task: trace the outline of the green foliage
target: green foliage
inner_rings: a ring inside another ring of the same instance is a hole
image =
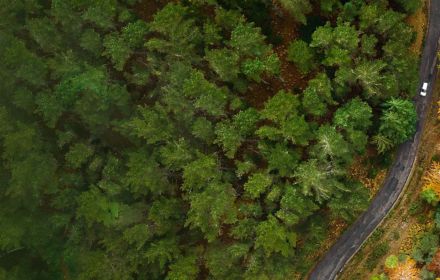
[[[239,57],[237,53],[231,50],[227,49],[215,49],[207,52],[206,55],[206,59],[209,63],[213,71],[218,75],[221,80],[226,81],[233,81],[237,78],[240,71],[238,63],[239,61]]]
[[[161,169],[159,165],[151,155],[149,156],[141,150],[135,153],[130,153],[127,164],[128,170],[124,182],[131,190],[134,194],[144,194],[150,192],[154,194],[160,194],[165,191],[165,187],[167,182],[164,172]]]
[[[279,73],[280,63],[278,58],[275,54],[271,54],[263,58],[263,60],[259,59],[247,60],[243,63],[242,68],[242,72],[251,80],[257,82],[261,82],[262,80],[261,76],[264,74],[274,75]]]
[[[101,37],[99,33],[98,33],[93,29],[86,29],[81,36],[80,43],[80,45],[83,49],[88,51],[98,56],[99,55],[101,54],[102,46],[103,48]]]
[[[206,257],[206,262],[209,270],[212,275],[217,278],[227,278],[231,277],[235,278],[239,277],[239,270],[237,266],[237,261],[238,261],[249,252],[249,245],[241,243],[236,244],[231,246],[227,246],[216,244],[207,252]]]
[[[353,222],[358,215],[367,209],[369,200],[369,194],[368,190],[360,183],[354,183],[349,186],[347,192],[337,193],[334,198],[330,201],[329,206],[332,212],[333,216],[344,219],[348,222]]]
[[[359,33],[354,26],[351,25],[347,23],[343,24],[339,24],[334,28],[333,33],[333,39],[337,45],[338,45],[352,52],[358,48],[359,40]]]
[[[173,238],[166,238],[156,242],[152,242],[145,254],[145,257],[148,263],[156,264],[162,269],[164,268],[165,264],[175,259],[179,251],[178,247],[177,240]]]
[[[205,234],[205,238],[210,242],[214,241],[221,232],[221,224],[233,224],[236,220],[236,211],[234,210],[235,192],[231,185],[225,183],[213,182],[207,186],[205,190],[199,193],[191,194],[189,196],[190,209],[188,212],[188,217],[185,225],[190,226],[190,228],[198,228]]]
[[[377,265],[382,257],[386,255],[388,252],[390,248],[388,243],[379,243],[375,248],[372,253],[368,256],[365,264],[366,266],[369,270],[373,270]]]
[[[318,48],[327,48],[332,43],[333,39],[333,30],[329,23],[326,24],[326,25],[318,27],[314,32],[312,35],[312,41],[310,44],[311,47]]]
[[[290,226],[298,224],[302,219],[305,219],[313,214],[313,210],[314,211],[320,208],[315,204],[311,198],[305,196],[298,192],[294,186],[286,186],[287,188],[285,193],[281,199],[281,208],[276,214],[277,217],[282,220],[285,224]]]
[[[438,231],[440,228],[440,211],[438,207],[435,213],[434,219],[435,225],[435,227]]]
[[[341,7],[342,5],[340,1],[338,0],[321,0],[320,3],[320,7],[321,11],[328,13],[330,13],[334,11],[336,9]]]
[[[136,136],[145,139],[147,143],[152,144],[162,141],[169,140],[173,135],[174,128],[172,124],[169,120],[163,108],[163,107],[158,106],[152,110],[152,108],[140,107],[138,109],[139,116],[134,118],[127,123],[128,129],[130,129],[131,133]]]
[[[187,141],[181,138],[176,141],[169,142],[165,145],[161,147],[159,151],[160,155],[161,163],[165,166],[170,170],[180,170],[188,163],[193,159],[193,155],[190,147]]]
[[[117,70],[122,71],[124,66],[126,62],[129,58],[131,56],[132,52],[130,48],[122,38],[118,37],[118,35],[108,35],[104,38],[103,45],[105,49],[104,55],[110,58],[114,64]]]
[[[428,188],[424,190],[420,193],[421,198],[431,205],[436,206],[440,200],[440,199],[436,193],[435,191],[430,188]]]
[[[317,201],[320,202],[327,200],[331,197],[333,191],[336,191],[336,189],[344,189],[343,185],[339,182],[337,180],[333,175],[338,174],[339,170],[338,170],[333,167],[328,168],[327,165],[319,162],[315,159],[312,159],[300,164],[297,169],[295,173],[295,177],[298,183],[302,190],[303,194],[308,195],[314,195]]]
[[[383,74],[381,72],[384,68],[387,65],[381,61],[364,61],[358,65],[354,70],[354,76],[357,81],[361,84],[365,91],[365,94],[369,97],[375,96],[379,96],[382,94],[381,90],[382,82],[384,78]]]
[[[398,257],[394,255],[391,255],[387,257],[385,261],[385,266],[390,269],[394,269],[395,268],[398,266],[398,261],[399,263]]]
[[[378,42],[378,40],[374,35],[370,35],[364,34],[361,38],[361,49],[362,51],[365,55],[374,56],[376,55],[376,48],[375,48]]]
[[[413,133],[415,113],[408,99],[417,91],[417,58],[408,51],[415,34],[405,23],[403,11],[414,11],[417,1],[350,1],[321,0],[317,1],[207,0],[143,3],[137,0],[79,1],[68,0],[38,1],[0,1],[0,186],[0,279],[107,279],[130,280],[145,277],[149,279],[286,279],[286,275],[304,278],[313,264],[312,257],[327,238],[329,219],[343,219],[351,223],[368,204],[368,191],[348,177],[347,171],[355,155],[364,153],[368,142],[375,141],[382,152],[388,150],[409,138]],[[313,31],[311,43],[295,39],[286,50],[272,26],[272,17],[292,17],[303,25],[313,9],[331,21]],[[280,76],[280,69],[285,63],[276,54],[291,61],[304,76],[301,83]],[[435,239],[428,237],[420,242],[416,254],[425,261],[430,259]],[[436,197],[427,193],[429,203],[437,203]],[[379,104],[385,104],[381,118]]]
[[[313,79],[309,81],[308,87],[304,90],[302,103],[305,110],[311,114],[316,116],[320,116],[324,115],[327,111],[327,104],[334,105],[335,103],[333,99],[331,94],[332,90],[331,82],[325,73],[320,73]]]
[[[229,158],[233,158],[237,150],[243,141],[248,137],[252,135],[256,128],[256,124],[259,119],[259,115],[257,111],[253,109],[249,109],[240,112],[233,117],[232,121],[225,122],[221,122],[217,124],[215,131],[217,138],[216,142],[222,145],[224,150],[226,154]]]
[[[149,30],[162,35],[161,38],[152,38],[145,43],[148,50],[168,55],[189,59],[197,57],[195,54],[195,46],[201,42],[201,33],[199,28],[195,23],[194,19],[188,19],[188,9],[182,5],[174,4],[169,4],[155,14],[153,21],[149,23]]]
[[[293,250],[296,245],[297,237],[296,233],[288,231],[283,225],[278,222],[276,218],[272,216],[268,216],[268,219],[265,221],[260,223],[256,229],[256,233],[255,248],[262,248],[267,256],[269,256],[274,253],[279,253],[286,257],[292,254]]]
[[[47,52],[53,52],[57,51],[60,47],[61,41],[61,35],[51,21],[46,17],[41,18],[37,18],[27,21],[27,28],[32,38],[40,47],[42,49]]]
[[[317,132],[317,142],[312,148],[311,152],[314,157],[323,161],[328,160],[333,163],[339,163],[341,164],[350,163],[353,157],[348,144],[343,138],[342,135],[337,132],[335,128],[325,125],[319,128]]]
[[[181,258],[180,258],[174,263],[170,265],[170,271],[169,271],[166,279],[173,280],[190,280],[195,278],[198,274],[199,273],[199,269],[197,265],[197,257],[193,255],[192,255]]]
[[[385,104],[385,110],[381,117],[381,125],[379,129],[379,135],[383,137],[391,142],[393,146],[400,144],[404,142],[410,138],[415,132],[415,126],[417,118],[415,108],[411,101],[399,99],[392,99]],[[381,150],[387,150],[386,149],[379,149]],[[378,144],[379,148],[381,146]]]
[[[184,167],[183,176],[184,182],[182,187],[187,190],[199,190],[203,188],[211,181],[217,178],[219,174],[218,169],[216,156],[203,155],[198,159],[188,164]]]
[[[376,275],[372,276],[371,280],[389,280],[389,279],[386,275],[385,273],[381,273],[380,275]]]
[[[285,91],[280,91],[265,104],[265,108],[262,112],[262,116],[270,120],[275,122],[280,123],[284,121],[290,117],[290,116],[296,114],[299,103],[297,96]]]
[[[380,154],[382,154],[387,151],[392,149],[395,146],[393,142],[385,136],[379,134],[374,136],[373,135],[372,142],[377,146],[377,150],[378,150]]]
[[[383,236],[385,232],[384,229],[380,228],[377,229],[372,233],[370,238],[371,242],[374,242],[372,243],[379,241]]]
[[[104,194],[101,193],[99,189],[95,187],[91,187],[90,191],[83,192],[78,198],[78,204],[79,206],[77,212],[78,217],[83,217],[86,221],[90,227],[93,223],[102,223],[107,226],[109,226],[115,223],[119,216],[120,204],[116,202],[113,202],[107,198]]]
[[[417,245],[413,248],[412,256],[416,261],[421,262],[430,262],[432,258],[436,252],[439,244],[439,236],[435,234],[427,232],[422,235],[418,241]]]
[[[285,91],[280,91],[278,93],[265,103],[265,107],[261,113],[262,117],[272,121],[275,125],[275,127],[269,126],[262,126],[256,133],[262,137],[271,139],[275,137],[282,137],[296,144],[302,145],[306,145],[310,137],[309,127],[303,116],[298,115],[299,102],[297,96]]]
[[[219,88],[205,79],[203,73],[199,72],[193,72],[189,78],[184,81],[183,88],[183,93],[188,97],[194,100],[194,107],[215,116],[220,116],[224,114],[224,109],[226,105],[227,99],[227,91],[223,88]]]
[[[312,35],[312,41],[310,44],[311,47],[318,48],[320,52],[324,52],[325,57],[322,63],[327,66],[338,66],[349,65],[351,61],[350,55],[357,50],[359,42],[359,31],[353,26],[348,23],[339,23],[335,28],[331,27],[329,21],[326,25],[318,27]]]
[[[14,75],[8,77],[14,77],[16,80],[20,80],[26,84],[37,87],[45,84],[45,77],[47,74],[47,66],[42,59],[32,52],[28,50],[23,42],[12,36],[4,36],[2,43],[2,53],[1,57],[3,62],[4,68],[9,70],[2,73],[2,80],[8,85],[11,81],[5,80],[8,76],[7,73],[14,74]]]
[[[281,6],[290,13],[291,16],[297,21],[303,24],[307,23],[306,15],[312,11],[312,6],[308,0],[303,1],[299,0],[278,0]]]
[[[93,5],[89,6],[82,16],[85,21],[91,22],[101,28],[106,29],[113,27],[114,23],[111,18],[114,18],[116,11],[116,1],[105,1],[103,2],[98,2]]]
[[[274,171],[278,171],[279,175],[284,177],[292,175],[294,170],[298,163],[299,159],[299,154],[295,151],[291,149],[286,145],[278,143],[274,146],[270,145],[265,145],[261,143],[259,149],[266,159],[268,163],[268,170]]]
[[[418,200],[409,205],[409,211],[410,215],[415,216],[421,214],[423,211],[423,205],[422,201]]]
[[[422,2],[419,0],[406,0],[408,1],[400,0],[395,0],[395,2],[399,4],[407,13],[414,13],[422,6]]]
[[[221,80],[229,82],[238,82],[239,74],[242,73],[250,80],[261,83],[263,75],[275,75],[279,73],[280,63],[278,58],[273,52],[270,47],[264,44],[265,36],[261,34],[261,29],[255,26],[251,23],[245,23],[238,20],[238,24],[232,29],[230,39],[227,44],[230,48],[206,50],[206,59],[209,63],[212,70],[218,74]]]
[[[294,63],[302,74],[307,74],[316,67],[316,64],[313,51],[308,45],[307,43],[301,40],[296,40],[291,42],[288,48],[287,53],[288,60]]]
[[[214,130],[210,121],[205,118],[201,117],[202,118],[197,118],[194,122],[192,126],[192,134],[196,137],[207,142],[207,143],[211,143],[214,137]]]
[[[257,27],[250,23],[240,24],[233,29],[231,34],[231,38],[229,44],[234,50],[239,51],[242,55],[247,56],[257,56],[265,53],[269,50],[267,46],[264,42],[265,37],[261,33],[261,29]]]
[[[371,125],[372,112],[372,108],[366,103],[357,98],[351,100],[337,110],[334,116],[333,123],[338,127],[342,128],[346,130],[355,130],[366,131]]]
[[[400,239],[400,235],[399,231],[395,230],[394,232],[393,230],[392,236],[393,240],[399,240]]]
[[[252,174],[252,175],[244,185],[244,188],[251,198],[258,198],[261,194],[265,192],[270,185],[272,184],[272,180],[270,176],[266,174],[258,173]]]
[[[70,148],[69,152],[67,153],[65,157],[68,164],[74,168],[78,168],[86,162],[93,154],[93,149],[89,146],[82,143],[78,143],[76,144]]]

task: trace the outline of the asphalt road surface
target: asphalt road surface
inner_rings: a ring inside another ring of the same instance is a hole
[[[420,83],[429,82],[428,93],[426,97],[422,97],[418,94],[415,100],[415,103],[418,115],[418,120],[416,133],[413,138],[400,146],[397,153],[395,161],[388,174],[383,186],[373,200],[368,208],[358,219],[341,237],[326,254],[315,267],[309,277],[310,280],[334,280],[350,259],[360,248],[365,241],[391,210],[398,199],[410,175],[416,156],[422,132],[422,130],[431,102],[433,87],[437,73],[437,69],[434,64],[436,63],[436,56],[440,34],[440,0],[431,0],[429,12],[429,26],[427,35],[425,39],[425,45],[422,57],[420,69]]]

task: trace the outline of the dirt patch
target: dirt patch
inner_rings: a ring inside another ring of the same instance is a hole
[[[140,2],[135,6],[134,10],[138,17],[148,22],[152,20],[155,13],[162,8],[168,3],[173,1],[167,0],[144,0]]]
[[[323,243],[323,245],[322,249],[319,253],[314,256],[315,258],[319,256],[320,257],[329,250],[332,245],[338,240],[342,233],[346,230],[349,225],[347,222],[341,219],[338,219],[330,221],[329,226],[329,234],[327,238]]]
[[[369,163],[367,159],[377,157],[376,151],[372,148],[365,154],[367,155],[357,157],[352,164],[349,169],[349,173],[350,177],[360,182],[369,190],[370,198],[374,197],[382,185],[384,180],[387,173],[387,168],[380,169],[372,179],[369,174],[369,170],[373,167],[371,163]]]
[[[406,21],[415,30],[417,34],[416,40],[410,48],[410,50],[414,53],[418,55],[420,55],[423,47],[424,36],[427,28],[427,23],[428,17],[427,12],[426,1],[423,1],[423,3],[422,8],[421,8],[414,14],[408,17]]]
[[[273,9],[271,14],[272,18],[272,26],[275,33],[279,35],[282,39],[282,43],[274,48],[282,63],[280,76],[281,76],[282,83],[276,85],[278,90],[283,89],[287,90],[291,90],[295,87],[304,88],[307,84],[308,79],[300,73],[293,63],[287,62],[287,50],[289,45],[293,40],[297,38],[298,34],[298,24],[287,12],[283,11],[278,6],[277,9]],[[282,11],[282,16],[277,11]],[[274,0],[274,6],[277,5]]]

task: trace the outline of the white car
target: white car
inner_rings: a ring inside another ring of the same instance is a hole
[[[428,83],[424,82],[426,83],[423,83],[420,94],[422,96],[426,96],[428,87]]]

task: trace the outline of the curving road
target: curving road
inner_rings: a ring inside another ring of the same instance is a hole
[[[420,140],[428,109],[431,103],[433,87],[437,75],[436,60],[436,54],[438,47],[438,43],[440,36],[440,0],[431,0],[429,11],[429,26],[427,35],[425,39],[425,45],[421,60],[420,75],[421,82],[429,82],[428,93],[426,97],[417,96],[415,102],[418,115],[418,120],[416,133],[413,138],[399,147],[395,161],[388,174],[383,186],[371,203],[369,207],[358,219],[341,237],[331,248],[315,267],[311,273],[309,279],[312,280],[334,280],[348,262],[356,253],[369,236],[384,219],[394,206],[403,190],[410,176],[415,160]]]

